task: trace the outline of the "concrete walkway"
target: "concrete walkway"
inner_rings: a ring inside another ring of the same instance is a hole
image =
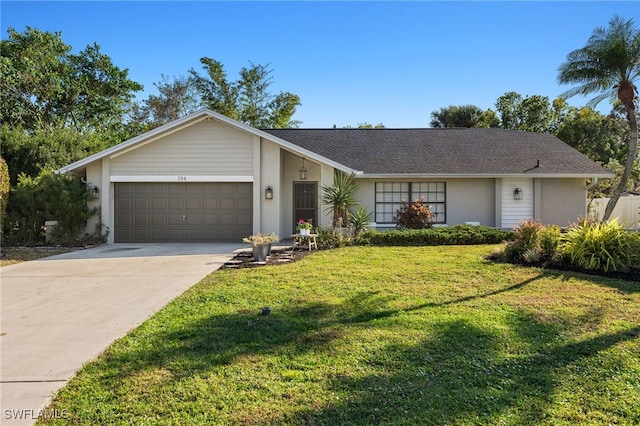
[[[0,366],[1,396],[0,425],[32,425],[40,414],[51,417],[62,417],[66,414],[45,409],[55,391],[60,389],[77,371],[82,365],[100,354],[115,340],[123,336],[204,277],[232,258],[236,250],[246,249],[247,245],[227,244],[117,244],[82,250],[0,268],[1,289],[0,334],[1,362]]]

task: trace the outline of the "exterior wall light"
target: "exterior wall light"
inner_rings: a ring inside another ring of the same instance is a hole
[[[303,157],[302,159],[302,165],[300,169],[299,170],[299,178],[302,180],[306,180],[307,178],[307,170],[304,163],[305,159]]]
[[[522,200],[523,198],[523,190],[520,188],[515,188],[513,194],[514,201],[515,200]]]
[[[99,189],[96,185],[89,184],[88,186],[87,184],[87,190],[91,199],[98,199],[100,198],[100,194]]]
[[[272,186],[266,186],[265,191],[265,199],[269,200],[273,199],[273,190]]]

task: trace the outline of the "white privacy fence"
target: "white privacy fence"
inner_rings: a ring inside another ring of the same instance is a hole
[[[628,229],[640,229],[640,195],[630,195],[621,197],[617,203],[615,208],[612,213],[611,219],[617,218],[618,222]],[[610,198],[597,198],[592,200],[589,206],[589,214],[598,219],[603,219],[605,208]]]

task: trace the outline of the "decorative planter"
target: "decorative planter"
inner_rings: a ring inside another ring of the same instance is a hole
[[[254,245],[253,248],[253,257],[255,262],[266,262],[268,254],[269,253],[271,244],[260,244],[258,245]]]
[[[312,230],[304,228],[299,230],[299,234],[303,236],[307,236],[310,235],[311,231]]]

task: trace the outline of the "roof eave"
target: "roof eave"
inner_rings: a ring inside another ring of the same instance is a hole
[[[65,166],[55,171],[55,173],[62,174],[76,171],[104,158],[122,154],[143,144],[149,143],[158,138],[175,132],[188,125],[209,119],[220,121],[237,129],[273,142],[281,146],[291,152],[311,160],[317,161],[349,174],[362,175],[362,171],[356,170],[310,151],[263,131],[232,119],[209,109],[204,108],[191,114],[130,139],[107,149]]]
[[[496,178],[521,178],[523,177],[534,178],[610,178],[614,176],[613,174],[601,173],[550,173],[531,175],[533,174],[517,173],[442,173],[362,173],[357,177],[372,179],[395,178],[407,179],[408,178]]]

